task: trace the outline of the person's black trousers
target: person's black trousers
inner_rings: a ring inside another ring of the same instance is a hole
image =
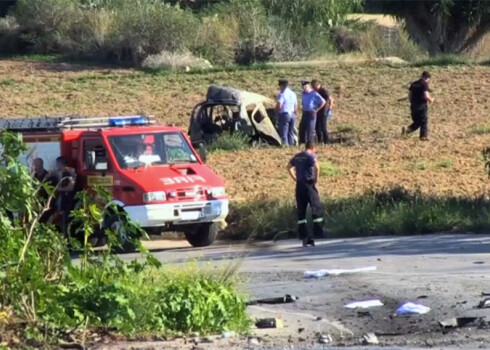
[[[323,211],[318,191],[313,181],[310,182],[297,182],[296,187],[297,217],[299,239],[306,239],[311,238],[307,228],[307,223],[306,214],[308,205],[311,205],[314,227],[314,237],[324,237],[323,222]]]
[[[314,111],[303,111],[302,118],[300,122],[299,129],[299,144],[304,144],[309,141],[314,141],[316,122],[317,116]]]
[[[428,105],[421,105],[419,106],[411,106],[411,115],[413,123],[408,127],[407,132],[410,133],[415,131],[420,128],[420,138],[426,138],[428,135]]]
[[[323,109],[317,113],[316,128],[317,142],[327,144],[329,140],[328,130],[327,129],[327,118],[326,111],[327,110]]]

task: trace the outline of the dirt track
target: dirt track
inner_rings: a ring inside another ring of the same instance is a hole
[[[289,293],[301,298],[294,304],[249,306],[251,317],[281,317],[285,325],[284,329],[254,330],[252,335],[261,339],[260,347],[280,347],[294,345],[297,350],[319,347],[317,333],[330,335],[334,341],[329,345],[360,345],[359,339],[364,333],[375,332],[382,346],[426,347],[447,348],[454,346],[466,349],[487,348],[490,343],[488,328],[472,326],[445,331],[438,325],[438,321],[453,317],[490,317],[490,309],[475,309],[483,292],[490,292],[490,237],[483,235],[433,235],[400,238],[384,237],[341,240],[326,240],[319,242],[315,248],[302,249],[296,241],[284,241],[274,245],[253,246],[218,244],[202,250],[189,248],[186,242],[168,249],[158,243],[152,242],[152,248],[159,259],[167,263],[182,263],[189,259],[212,260],[219,264],[222,259],[243,256],[240,272],[244,278],[246,289],[253,298],[279,297]],[[366,267],[375,265],[378,271],[306,280],[302,275],[305,270]],[[421,316],[393,316],[397,306],[407,300],[424,304],[432,309],[428,314]],[[347,310],[343,305],[351,300],[378,298],[386,305],[366,310],[369,314],[359,314],[357,310]],[[220,340],[212,337],[212,343],[198,345],[207,349],[242,348],[247,345],[247,338]],[[177,342],[161,343],[157,348],[167,349],[172,346],[190,350],[193,346]],[[124,259],[131,259],[137,255],[124,255]]]

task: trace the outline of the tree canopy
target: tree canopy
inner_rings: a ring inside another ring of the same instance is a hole
[[[461,53],[477,45],[490,29],[490,1],[486,0],[428,0],[424,1],[416,0],[366,0],[365,7],[368,12],[389,14],[403,20],[410,36],[432,56],[443,53]]]

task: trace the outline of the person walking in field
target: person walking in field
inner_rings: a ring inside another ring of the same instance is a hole
[[[311,82],[312,87],[326,102],[325,106],[319,110],[317,114],[316,127],[317,142],[320,143],[327,144],[329,140],[328,130],[327,125],[328,120],[332,117],[333,99],[330,95],[327,89],[323,87],[321,83],[315,79]]]
[[[281,79],[279,82],[280,92],[277,98],[276,111],[278,115],[278,129],[283,145],[295,146],[295,130],[296,116],[298,105],[296,94],[289,88],[289,82],[285,79]]]
[[[315,244],[313,237],[308,232],[307,226],[306,211],[309,204],[312,211],[314,227],[314,236],[319,237],[324,237],[322,205],[316,185],[319,179],[320,169],[315,156],[316,149],[313,141],[307,141],[305,150],[295,155],[290,161],[287,168],[290,176],[296,183],[295,193],[297,206],[297,212],[298,236],[305,248],[309,245],[314,246]]]
[[[299,144],[304,144],[308,142],[314,142],[315,130],[316,126],[317,114],[326,104],[326,101],[321,97],[319,93],[312,89],[310,82],[311,81],[303,80],[301,84],[303,89],[302,96],[302,111],[303,109],[302,118],[299,127]]]
[[[433,103],[434,99],[429,95],[429,82],[431,77],[430,72],[424,71],[420,79],[411,84],[409,90],[409,99],[411,106],[411,116],[413,123],[407,128],[402,128],[402,136],[406,136],[420,128],[420,140],[424,141],[428,141],[428,102]]]

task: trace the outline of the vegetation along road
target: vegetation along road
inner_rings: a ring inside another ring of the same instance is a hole
[[[190,248],[187,243],[156,241],[146,243],[158,259],[167,264],[178,264],[198,260],[205,264],[212,260],[214,265],[235,264],[238,260],[240,277],[246,282],[245,287],[252,300],[282,296],[289,294],[299,297],[298,301],[288,304],[264,305],[252,305],[247,308],[252,318],[277,317],[284,321],[284,329],[253,329],[250,337],[223,339],[213,338],[200,341],[200,348],[241,348],[253,339],[262,347],[281,347],[294,344],[297,349],[319,346],[320,335],[329,335],[332,339],[331,345],[362,345],[361,338],[368,333],[376,333],[379,343],[385,346],[432,347],[448,349],[455,343],[466,349],[484,347],[489,343],[488,325],[489,309],[477,309],[484,293],[490,293],[490,285],[487,281],[490,276],[490,238],[485,235],[444,235],[416,236],[400,238],[388,237],[321,240],[311,249],[300,248],[296,240],[284,241],[273,244],[262,243],[257,245],[218,243],[212,247],[201,250]],[[350,269],[376,266],[376,271],[308,279],[303,276],[304,271],[324,269]],[[396,307],[406,301],[411,301],[432,308],[426,315],[395,316]],[[471,317],[482,318],[462,328],[444,328],[438,323],[454,317]],[[351,301],[378,299],[385,305],[366,309],[348,309],[343,306]],[[178,341],[161,343],[162,348],[186,346]],[[138,254],[126,254],[123,259],[134,259]]]

